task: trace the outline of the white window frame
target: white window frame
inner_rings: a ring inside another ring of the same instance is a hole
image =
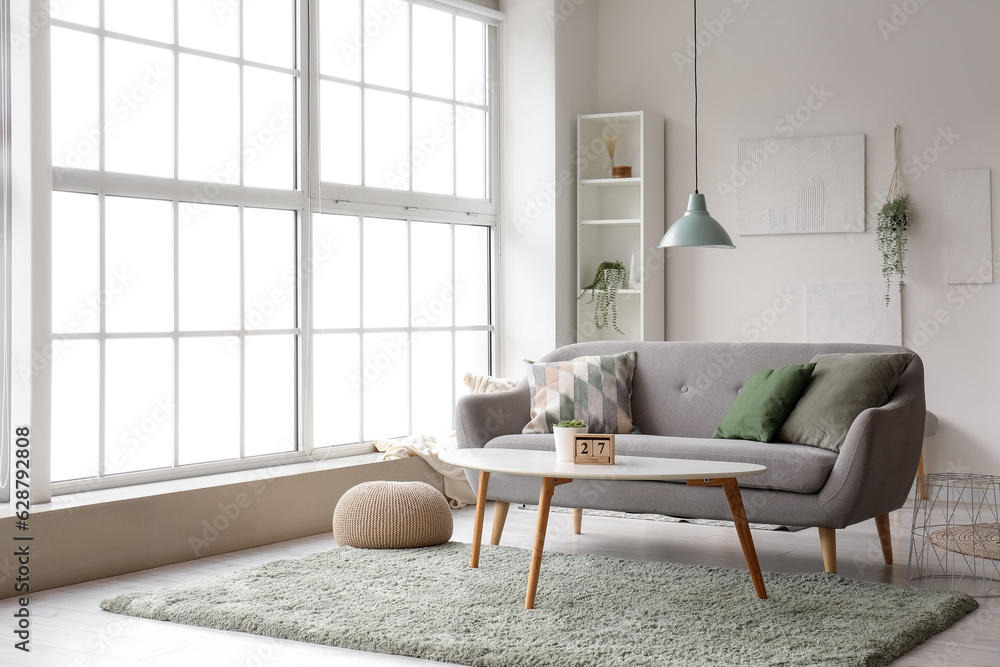
[[[477,327],[447,327],[452,331],[483,330],[490,331],[490,369],[496,368],[500,358],[499,313],[499,210],[501,179],[500,129],[502,105],[499,26],[503,14],[465,0],[410,0],[487,22],[488,80],[494,83],[489,95],[489,198],[483,200],[321,183],[319,177],[318,111],[319,83],[315,21],[309,21],[317,6],[310,0],[297,0],[298,68],[288,69],[253,62],[249,65],[298,76],[297,108],[296,175],[294,190],[274,190],[236,185],[101,172],[52,166],[50,150],[33,156],[37,162],[47,162],[53,181],[52,190],[107,196],[130,196],[178,202],[200,202],[207,188],[212,188],[211,203],[252,208],[271,208],[297,212],[298,294],[299,326],[285,333],[297,334],[297,451],[181,466],[158,469],[53,483],[48,479],[37,479],[36,488],[51,485],[52,493],[65,494],[315,460],[312,434],[313,412],[310,369],[313,331],[311,327],[311,284],[309,271],[302,268],[302,259],[312,256],[312,212],[385,217],[408,220],[478,225],[490,226],[490,324]],[[174,176],[179,167],[176,153],[178,62],[179,53],[206,56],[227,62],[244,63],[243,58],[233,58],[172,45],[51,19],[38,27],[39,32],[49,33],[50,24],[173,50],[174,62],[175,145]],[[319,448],[321,458],[346,456],[374,451],[370,442]],[[45,135],[51,132],[47,95],[33,98],[32,118],[39,118]],[[240,332],[178,332],[175,318],[173,336],[229,334],[257,335],[283,333],[272,331],[246,331],[242,322]],[[140,338],[144,334],[58,334],[52,338]],[[34,85],[49,86],[48,58],[45,67],[32,67]],[[47,261],[33,268],[34,283],[50,281]],[[48,12],[48,0],[24,0],[30,4],[32,15]],[[51,402],[47,380],[33,400],[44,399],[46,414]],[[43,224],[51,234],[51,218],[47,215],[36,218],[34,225]],[[48,443],[36,441],[34,446],[48,448]],[[103,72],[103,40],[99,68]],[[100,167],[105,166],[102,141]],[[43,468],[34,472],[47,476],[48,470]],[[175,423],[175,458],[178,437]],[[378,330],[359,329],[359,334]],[[103,204],[100,209],[103,234]],[[415,328],[410,331],[436,330]]]
[[[0,503],[9,502],[11,496],[10,475],[12,463],[11,445],[14,440],[10,394],[12,386],[12,361],[11,348],[12,330],[11,285],[13,273],[11,268],[12,254],[11,198],[12,194],[11,115],[11,50],[10,46],[11,12],[10,2],[5,2],[0,7],[0,238],[0,332],[0,393],[5,398],[0,404]]]
[[[361,173],[364,174],[364,148],[365,122],[363,108],[365,90],[382,91],[407,97],[411,111],[410,126],[412,135],[412,100],[419,99],[451,104],[487,112],[489,121],[487,140],[487,161],[491,166],[486,185],[488,197],[480,199],[335,183],[321,180],[320,155],[318,149],[313,156],[310,172],[314,178],[310,185],[312,210],[326,212],[333,206],[362,205],[368,215],[379,214],[392,215],[400,209],[410,212],[420,211],[444,220],[473,220],[495,225],[499,217],[500,160],[494,158],[500,156],[500,111],[502,98],[499,84],[487,90],[486,105],[479,105],[371,84],[360,80],[356,81],[320,74],[319,62],[315,59],[310,70],[311,88],[318,93],[321,81],[328,81],[360,88],[362,102],[361,125],[362,156]],[[499,49],[499,24],[502,13],[462,0],[400,0],[409,4],[426,6],[458,16],[474,18],[483,21],[486,27],[487,82],[500,82]],[[311,136],[318,138],[321,134],[319,96],[315,93],[310,101]],[[310,40],[318,42],[319,20],[316,5],[312,5]],[[408,13],[410,29],[409,47],[412,55],[412,10]],[[413,172],[410,168],[409,178],[412,185]],[[312,55],[317,59],[319,52],[317,48]],[[456,168],[452,177],[458,178]],[[363,72],[363,48],[361,66]]]
[[[178,45],[177,3],[175,3],[173,44],[108,31],[102,26],[93,27],[51,19],[49,25],[95,35],[99,38],[99,84],[100,124],[104,123],[104,38],[110,38],[171,50],[173,62],[173,133],[174,139],[173,178],[104,172],[104,142],[99,143],[99,170],[90,170],[53,166],[53,191],[65,191],[99,196],[100,234],[104,238],[104,196],[120,196],[169,201],[173,207],[174,243],[174,324],[172,332],[140,333],[108,333],[104,324],[106,310],[101,308],[99,333],[52,333],[52,340],[98,340],[100,348],[101,368],[98,473],[96,477],[52,482],[54,494],[72,493],[223,472],[309,460],[302,438],[303,405],[299,399],[303,358],[302,331],[300,326],[277,330],[248,329],[244,315],[245,305],[241,297],[241,323],[239,329],[212,331],[180,331],[177,316],[178,297],[177,208],[180,203],[238,206],[241,231],[244,208],[274,209],[292,212],[296,217],[296,254],[300,253],[306,198],[302,187],[306,165],[302,151],[296,147],[294,189],[282,190],[231,184],[184,180],[178,178],[179,164],[179,59],[181,54],[196,55],[239,65],[241,82],[245,65],[293,76],[298,79],[296,109],[303,110],[307,91],[304,82],[305,68],[285,68],[246,60],[241,56],[225,56]],[[249,457],[245,456],[241,436],[239,458],[185,465],[179,465],[180,437],[177,412],[173,417],[174,438],[171,467],[105,475],[104,386],[105,341],[116,339],[170,338],[174,345],[173,372],[175,405],[178,397],[179,341],[185,338],[212,336],[237,336],[241,342],[241,433],[244,428],[242,404],[244,389],[243,343],[247,336],[294,335],[296,342],[296,416],[294,451]],[[306,41],[296,38],[298,63],[305,63],[308,55]],[[296,3],[295,31],[302,35],[302,11],[305,0]],[[300,138],[306,121],[300,110],[296,115],[296,136]],[[240,136],[243,141],[244,100],[240,98]],[[244,176],[244,153],[240,150],[240,181]],[[104,284],[105,264],[102,251],[100,285]],[[296,139],[295,146],[302,145],[302,139]]]
[[[362,92],[366,89],[381,90],[407,96],[411,101],[414,97],[439,101],[451,101],[351,80],[343,80],[319,74],[319,49],[311,49],[310,90],[314,93],[309,101],[310,108],[309,145],[314,148],[309,159],[309,207],[303,253],[309,253],[313,243],[311,219],[312,213],[364,217],[381,217],[406,221],[408,230],[413,221],[481,225],[490,227],[490,321],[488,325],[473,327],[454,326],[433,328],[398,327],[385,329],[362,327],[347,329],[313,329],[310,308],[303,309],[304,343],[310,350],[314,334],[355,333],[361,336],[362,344],[365,334],[405,332],[409,335],[425,331],[485,330],[489,332],[490,348],[489,367],[491,374],[501,362],[499,266],[502,155],[500,149],[500,134],[502,110],[502,71],[499,48],[502,13],[464,0],[407,0],[411,4],[422,5],[483,21],[487,26],[487,79],[495,85],[486,93],[489,112],[488,144],[490,167],[487,199],[476,199],[326,182],[321,180],[320,157],[320,80],[332,81],[359,87]],[[304,422],[305,440],[313,451],[313,375],[311,368],[312,355],[307,351],[304,357],[311,364],[303,370],[309,411]],[[310,3],[309,38],[314,43],[319,41],[319,18],[316,5]],[[304,271],[302,297],[309,304],[312,299],[312,286],[309,271]],[[410,421],[412,426],[412,374],[409,373]],[[359,427],[363,433],[364,398],[362,393]],[[318,449],[336,449],[345,445],[334,445]],[[454,350],[453,344],[452,367],[455,373]],[[362,112],[362,138],[364,134],[364,116]],[[364,347],[359,362],[364,363]]]
[[[499,356],[499,341],[497,321],[498,301],[498,255],[497,226],[490,222],[472,221],[444,216],[417,215],[410,212],[401,215],[398,209],[392,214],[375,207],[368,207],[362,212],[356,207],[333,203],[313,212],[359,218],[361,243],[357,252],[364,256],[364,218],[389,218],[405,222],[407,227],[407,285],[411,287],[413,280],[413,268],[410,251],[411,223],[425,223],[448,224],[450,228],[451,240],[450,258],[453,272],[456,263],[455,232],[458,226],[484,227],[488,230],[490,247],[489,266],[489,322],[478,325],[456,325],[456,302],[452,302],[451,325],[418,327],[412,325],[412,300],[408,299],[407,325],[394,327],[366,327],[362,316],[360,327],[334,328],[310,328],[307,337],[311,341],[316,335],[351,334],[360,336],[361,345],[358,368],[358,377],[363,377],[365,357],[364,340],[365,334],[405,334],[411,341],[413,334],[436,332],[452,332],[451,375],[457,378],[455,332],[486,332],[488,336],[488,371],[491,375],[497,367]],[[406,435],[413,432],[413,396],[415,381],[412,372],[412,356],[408,356],[408,399],[409,431]],[[360,401],[359,432],[364,433],[364,405],[366,389],[362,385]],[[307,369],[307,391],[310,397],[314,395],[312,384],[313,371]],[[450,385],[452,405],[458,401],[454,385]],[[309,422],[309,440],[315,444],[312,434],[313,420],[311,415]],[[363,266],[360,287],[363,296],[364,292]],[[333,449],[345,445],[332,445]],[[316,448],[330,448],[316,445]]]

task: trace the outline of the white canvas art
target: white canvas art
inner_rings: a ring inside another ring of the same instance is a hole
[[[737,188],[737,231],[740,235],[847,232],[863,232],[865,228],[865,179],[864,134],[834,137],[754,140],[739,142],[738,157],[741,173],[748,174],[745,185]]]
[[[889,305],[885,303],[885,283],[815,283],[806,285],[806,342],[844,342],[900,345],[902,341],[901,309],[898,289],[894,284],[891,288],[891,299]]]
[[[946,284],[993,283],[993,255],[992,251],[990,169],[978,169],[976,170],[945,171],[943,177],[944,245]]]

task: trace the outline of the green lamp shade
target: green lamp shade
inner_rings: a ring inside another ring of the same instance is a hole
[[[686,247],[695,246],[732,249],[736,248],[725,228],[708,213],[704,194],[694,194],[690,195],[687,212],[671,226],[663,237],[658,247]]]

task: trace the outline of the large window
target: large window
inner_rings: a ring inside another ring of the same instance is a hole
[[[423,221],[414,219],[320,214],[312,217],[320,248],[336,248],[335,260],[316,263],[313,287],[314,306],[313,369],[316,405],[314,433],[317,444],[335,444],[394,437],[411,433],[437,433],[451,427],[454,398],[462,389],[460,376],[466,372],[489,373],[493,331],[490,304],[491,229],[487,226]],[[342,418],[350,413],[358,416],[352,420]]]
[[[483,22],[428,6],[392,0],[322,0],[319,6],[320,46],[319,71],[320,87],[321,177],[324,182],[442,195],[482,200],[490,196],[488,160],[490,139],[488,34]]]
[[[450,428],[461,373],[490,371],[493,355],[496,118],[490,105],[496,38],[489,17],[449,0],[222,0],[82,0],[52,6],[53,318],[52,479],[66,489],[202,472],[306,457],[314,449]]]

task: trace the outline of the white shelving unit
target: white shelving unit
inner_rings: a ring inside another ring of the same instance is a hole
[[[663,234],[663,120],[648,126],[649,114],[639,111],[622,113],[578,115],[577,234],[577,295],[592,282],[597,266],[604,261],[619,261],[630,271],[633,255],[641,272],[639,288],[619,289],[617,300],[619,334],[610,326],[598,331],[594,324],[594,304],[588,304],[589,294],[577,302],[577,340],[664,340],[664,290],[663,251],[656,248]],[[618,136],[614,164],[632,167],[632,178],[609,178],[609,161],[603,138],[611,134]]]

